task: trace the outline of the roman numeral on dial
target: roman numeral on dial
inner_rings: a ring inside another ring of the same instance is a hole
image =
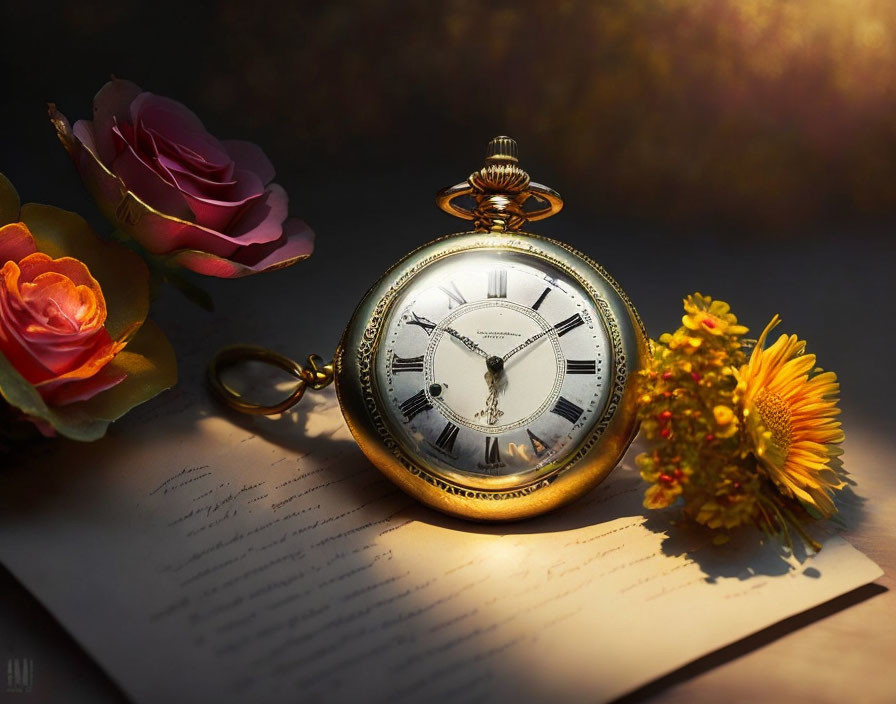
[[[497,269],[489,271],[488,276],[488,298],[507,298],[507,269]]]
[[[558,336],[562,336],[585,323],[580,314],[576,313],[568,318],[556,324],[554,327],[557,332]]]
[[[459,430],[458,426],[449,421],[445,426],[435,442],[435,445],[446,452],[451,452],[455,443]]]
[[[540,307],[548,295],[552,291],[551,287],[546,287],[532,306],[531,305],[532,309],[537,311]]]
[[[423,355],[410,358],[403,358],[393,354],[391,368],[393,373],[404,372],[422,372],[424,368]]]
[[[405,416],[408,422],[412,420],[415,416],[421,412],[432,409],[432,407],[427,398],[424,390],[421,390],[400,404],[400,410]]]
[[[450,281],[447,285],[438,287],[449,297],[449,310],[458,307],[467,303],[467,301],[459,291],[455,283]]]
[[[485,441],[485,464],[497,464],[501,462],[498,438],[496,437],[486,436]]]
[[[418,326],[428,334],[429,336],[436,327],[436,323],[423,316],[419,316],[415,313],[411,312],[413,319],[407,321],[407,325],[414,325]]]
[[[552,410],[552,412],[568,420],[573,424],[575,424],[581,416],[584,410],[564,397],[561,396]]]
[[[596,360],[573,360],[567,359],[566,364],[566,374],[596,374]]]
[[[548,448],[546,443],[528,429],[526,431],[536,456],[540,457]]]

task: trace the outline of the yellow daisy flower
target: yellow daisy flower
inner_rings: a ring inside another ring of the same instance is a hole
[[[686,313],[682,318],[683,325],[689,330],[698,331],[712,335],[742,335],[749,331],[747,327],[737,324],[737,317],[731,313],[729,304],[698,293],[694,293],[685,298],[683,302]]]
[[[823,516],[829,517],[837,512],[830,494],[845,485],[838,475],[840,448],[836,446],[843,441],[844,435],[837,420],[839,387],[836,374],[815,369],[816,355],[804,354],[805,342],[792,335],[783,335],[767,349],[763,349],[768,334],[781,321],[776,315],[762,333],[747,364],[735,372],[738,382],[737,392],[741,400],[746,427],[754,446],[754,453],[771,479],[787,494],[818,510]]]

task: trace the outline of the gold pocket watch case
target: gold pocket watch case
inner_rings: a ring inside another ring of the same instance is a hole
[[[407,255],[376,282],[355,310],[334,358],[336,388],[346,422],[365,455],[399,487],[426,504],[450,514],[476,520],[512,520],[535,515],[572,501],[599,483],[619,461],[636,433],[635,376],[649,350],[644,327],[625,292],[597,263],[563,243],[520,230],[527,222],[551,216],[563,207],[559,194],[531,180],[518,165],[515,141],[501,136],[490,142],[485,166],[460,184],[441,191],[437,203],[448,212],[473,222],[474,230],[441,237]],[[463,197],[472,201],[469,209],[458,204]]]

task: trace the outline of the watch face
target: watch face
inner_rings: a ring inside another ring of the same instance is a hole
[[[520,252],[479,250],[444,257],[426,268],[402,289],[384,325],[375,359],[375,381],[382,409],[394,435],[407,452],[447,477],[475,486],[499,486],[520,483],[538,476],[571,453],[583,442],[606,406],[613,369],[612,349],[601,315],[584,289],[573,279],[537,257]]]

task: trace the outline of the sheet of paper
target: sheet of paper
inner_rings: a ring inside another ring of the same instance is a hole
[[[413,503],[367,463],[347,432],[332,391],[308,395],[298,411],[276,419],[250,419],[222,412],[200,385],[202,354],[181,364],[184,384],[136,411],[101,442],[85,446],[62,442],[42,446],[0,474],[0,559],[38,597],[135,702],[401,701],[603,701],[612,699],[717,648],[877,578],[880,568],[838,537],[830,537],[818,557],[786,561],[777,550],[745,542],[712,549],[701,535],[680,530],[667,537],[667,518],[644,519],[639,478],[628,462],[586,498],[553,515],[513,525],[485,526],[449,519]]]

